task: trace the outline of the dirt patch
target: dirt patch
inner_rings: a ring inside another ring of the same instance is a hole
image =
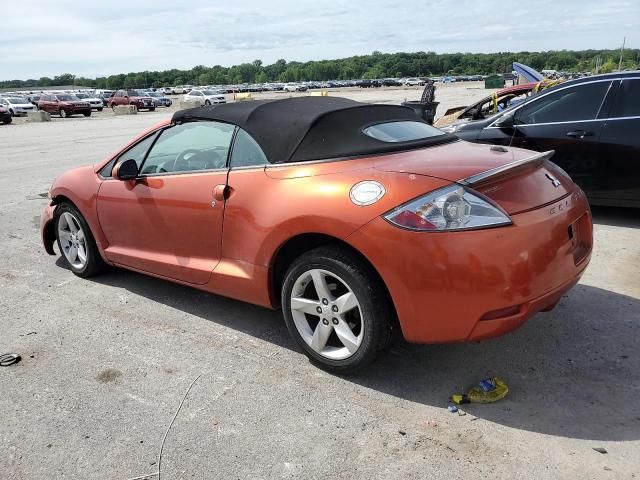
[[[97,375],[96,378],[99,382],[104,383],[111,383],[116,381],[122,376],[122,372],[116,369],[110,368],[105,370],[104,370]]]

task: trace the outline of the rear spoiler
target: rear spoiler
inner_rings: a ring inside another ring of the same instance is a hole
[[[526,166],[539,165],[548,160],[553,156],[555,152],[554,150],[543,152],[494,168],[478,174],[467,177],[458,181],[457,183],[467,186],[471,186],[491,179],[492,180],[501,176],[511,173],[515,170]]]

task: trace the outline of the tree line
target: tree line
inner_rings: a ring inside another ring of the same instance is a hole
[[[455,75],[480,75],[509,72],[514,61],[521,62],[538,70],[551,69],[566,72],[594,72],[598,56],[602,63],[599,73],[607,73],[618,68],[619,50],[594,50],[572,51],[563,50],[539,52],[507,52],[483,54],[465,53],[438,54],[433,52],[397,53],[383,53],[376,51],[369,55],[363,55],[340,59],[303,62],[280,60],[267,66],[260,60],[227,67],[216,65],[211,67],[200,65],[188,70],[143,71],[95,78],[77,77],[70,73],[36,79],[0,81],[0,88],[23,88],[71,85],[107,89],[174,86],[182,84],[205,85],[221,85],[251,83],[312,81],[366,79],[396,77]],[[623,69],[637,69],[640,57],[640,49],[626,49],[623,58]]]

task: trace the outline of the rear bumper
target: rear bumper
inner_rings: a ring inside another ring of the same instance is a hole
[[[436,343],[481,340],[501,335],[517,328],[537,312],[553,308],[563,295],[577,283],[589,263],[592,245],[592,228],[590,211],[584,195],[576,186],[576,191],[564,199],[542,208],[513,216],[513,226],[471,231],[432,233],[406,231],[391,225],[382,218],[377,218],[346,239],[373,263],[389,290],[406,340],[415,343]]]

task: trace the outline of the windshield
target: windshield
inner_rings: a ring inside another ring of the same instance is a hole
[[[16,104],[28,103],[26,99],[15,97],[11,97],[6,99],[9,103]]]
[[[160,95],[158,93],[154,92],[149,92],[145,95],[152,97],[160,97]]]
[[[71,101],[76,100],[78,99],[74,96],[70,95],[57,95],[56,98],[61,101]]]
[[[75,94],[75,97],[79,99],[89,98],[90,97],[86,94],[78,93],[79,94]]]
[[[210,90],[202,90],[202,93],[206,95],[216,95],[220,93],[218,91]]]
[[[443,132],[425,123],[414,121],[394,121],[373,125],[364,129],[363,133],[378,140],[391,143],[404,142],[418,140],[436,136],[441,136]]]

